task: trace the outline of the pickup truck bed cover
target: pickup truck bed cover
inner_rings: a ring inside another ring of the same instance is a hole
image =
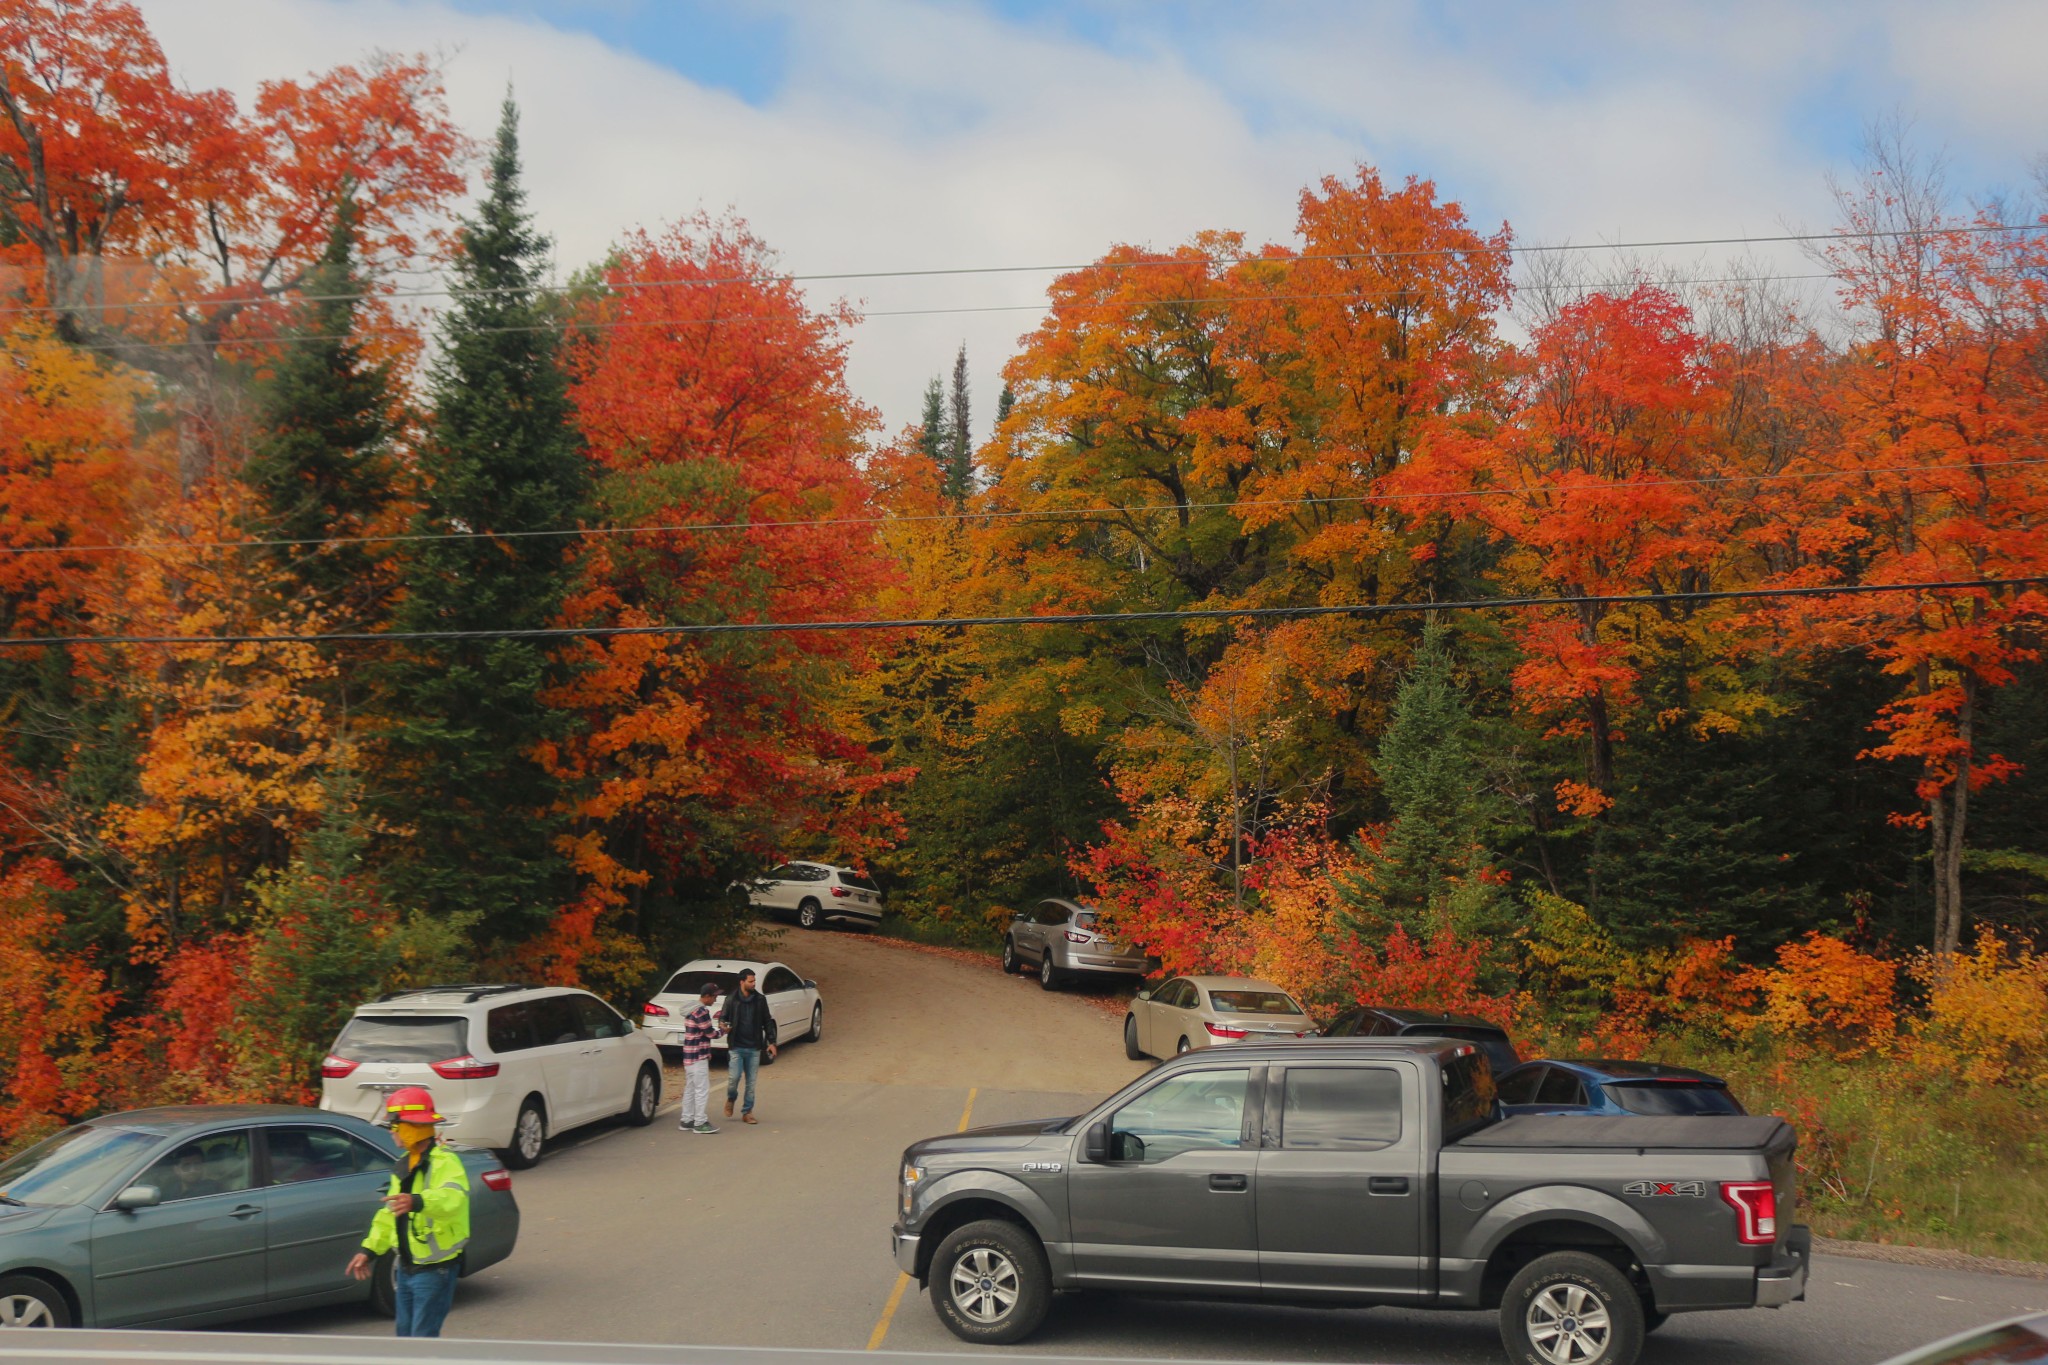
[[[1473,1133],[1452,1145],[1472,1149],[1530,1148],[1584,1150],[1636,1149],[1741,1150],[1767,1149],[1793,1140],[1793,1133],[1783,1120],[1769,1116],[1655,1116],[1607,1117],[1564,1115],[1529,1115],[1511,1118]]]

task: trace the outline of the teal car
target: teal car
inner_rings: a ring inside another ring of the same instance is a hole
[[[147,1109],[103,1116],[71,1127],[0,1164],[0,1327],[200,1326],[306,1307],[362,1302],[391,1313],[392,1257],[384,1256],[367,1284],[347,1278],[343,1269],[367,1231],[400,1153],[391,1133],[354,1117],[289,1106],[222,1105]],[[465,1275],[507,1258],[516,1244],[519,1219],[509,1173],[490,1152],[458,1148],[471,1181],[472,1235],[462,1262]]]

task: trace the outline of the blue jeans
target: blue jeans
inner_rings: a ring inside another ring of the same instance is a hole
[[[395,1283],[396,1335],[400,1337],[439,1337],[443,1323],[452,1305],[458,1274],[458,1267],[452,1263],[408,1270],[403,1264],[394,1267]]]
[[[745,1081],[745,1093],[741,1113],[751,1113],[755,1105],[755,1093],[762,1051],[754,1048],[728,1047],[728,1062],[727,1102],[731,1103],[739,1093],[742,1075]]]

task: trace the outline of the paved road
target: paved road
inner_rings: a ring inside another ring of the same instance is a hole
[[[774,951],[820,983],[827,1009],[824,1041],[790,1048],[763,1074],[758,1127],[727,1123],[716,1138],[676,1132],[672,1104],[651,1128],[606,1127],[568,1138],[515,1184],[525,1219],[517,1255],[463,1283],[448,1334],[467,1337],[943,1351],[961,1350],[913,1287],[903,1295],[886,1247],[899,1151],[916,1138],[974,1123],[1072,1113],[1142,1070],[1122,1057],[1118,1018],[1080,995],[1044,995],[1033,982],[851,934],[789,934]],[[1678,1316],[1650,1340],[1645,1365],[1868,1365],[1900,1350],[2005,1314],[2048,1309],[2048,1282],[1819,1256],[1808,1302],[1780,1310]],[[1497,1364],[1502,1358],[1492,1314],[1302,1309],[1063,1295],[1027,1352],[1131,1357]],[[357,1312],[323,1311],[251,1323],[250,1330],[370,1333],[389,1329]]]

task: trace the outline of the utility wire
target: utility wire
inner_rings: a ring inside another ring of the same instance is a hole
[[[1255,253],[1205,257],[1158,254],[1134,260],[1055,264],[948,267],[805,273],[763,273],[717,277],[608,282],[602,287],[614,290],[754,284],[783,284],[1074,272],[1095,269],[1121,270],[1189,266],[1205,260],[1212,264],[1344,262],[1487,256],[1524,256],[1596,251],[1622,251],[1919,238],[2048,230],[2048,222],[2008,224],[1973,224],[1931,228],[1853,231],[1608,242],[1570,242],[1524,245],[1481,243],[1475,246],[1275,255]],[[300,301],[339,301],[375,298],[443,298],[526,291],[567,295],[583,285],[535,285],[303,294],[72,305],[29,305],[0,309],[0,315],[159,308],[248,306],[288,297]]]
[[[1607,595],[1566,595],[1385,603],[956,617],[699,623],[632,626],[515,628],[471,630],[212,635],[129,635],[37,637],[0,637],[0,648],[111,645],[199,645],[363,643],[521,639],[604,639],[629,636],[679,636],[933,629],[1017,626],[1022,627],[1235,619],[1270,620],[1339,616],[1374,617],[1434,611],[1465,611],[1558,606],[1622,606],[1921,592],[1954,592],[2048,585],[2048,575],[2013,578]]]
[[[348,546],[469,540],[476,541],[678,533],[702,533],[982,521],[1080,521],[1142,513],[1357,505],[1488,497],[1537,496],[1776,481],[1973,472],[1978,470],[2048,465],[2048,456],[1953,465],[1909,465],[1736,474],[1681,478],[1394,493],[1099,506],[1076,508],[1014,509],[799,519],[534,529],[497,532],[416,532],[354,537],[271,538],[213,542],[170,541],[10,546],[0,545],[0,555],[236,550],[241,549]]]
[[[1079,310],[1109,308],[1140,309],[1177,306],[1232,307],[1253,304],[1323,301],[1353,302],[1399,298],[1417,292],[1407,287],[1387,290],[1299,294],[1230,295],[1201,297],[1078,300],[1066,304],[1047,302],[857,311],[857,323],[883,318],[1022,312],[1050,312],[1065,306]],[[267,346],[415,336],[417,328],[390,327],[321,334],[279,333],[273,335],[107,343],[76,343],[74,349],[112,353],[131,350],[172,350],[198,347]],[[467,329],[465,335],[487,335],[601,331],[645,327],[710,327],[784,321],[787,314],[753,314],[705,317],[630,318],[596,322],[571,320],[519,326],[487,326]],[[1809,281],[1836,278],[1830,271],[1794,274],[1646,278],[1641,284],[1664,287]],[[1524,286],[1522,292],[1543,295],[1564,290],[1597,291],[1615,287],[1607,282],[1581,281]]]

